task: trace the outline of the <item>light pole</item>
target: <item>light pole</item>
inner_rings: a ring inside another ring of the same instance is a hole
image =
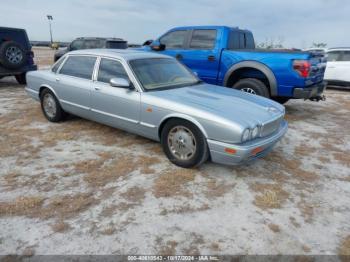
[[[47,17],[49,21],[50,36],[51,42],[51,47],[53,43],[52,33],[51,22],[53,19],[52,15],[47,15]]]

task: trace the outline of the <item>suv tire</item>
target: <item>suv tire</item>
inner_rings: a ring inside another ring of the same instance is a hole
[[[15,77],[18,83],[24,85],[26,84],[26,72],[23,73],[15,75]]]
[[[240,80],[232,86],[234,87],[232,88],[239,90],[249,93],[253,94],[258,95],[269,98],[270,97],[268,88],[267,87],[263,82],[257,79],[253,78],[248,78]]]
[[[10,69],[15,69],[19,68],[25,64],[26,60],[26,54],[21,45],[13,41],[6,41],[1,44],[0,49],[0,64],[4,67]]]

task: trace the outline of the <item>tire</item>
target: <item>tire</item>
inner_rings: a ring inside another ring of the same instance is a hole
[[[0,49],[0,64],[4,67],[10,69],[16,69],[22,67],[26,61],[26,54],[22,47],[17,43],[13,41],[6,41],[1,44]]]
[[[206,139],[202,133],[197,126],[190,122],[185,120],[179,119],[172,119],[167,122],[162,130],[161,135],[161,142],[164,152],[170,161],[174,164],[181,167],[186,168],[190,168],[194,167],[199,166],[205,162],[209,158],[209,153],[207,144]],[[188,153],[191,147],[195,148],[192,153]],[[182,142],[182,147],[179,148],[179,143]]]
[[[288,102],[290,98],[284,97],[274,97],[273,100],[281,104],[284,104]]]
[[[59,102],[53,93],[53,92],[48,89],[44,89],[41,94],[40,96],[41,106],[42,111],[45,117],[51,122],[57,122],[61,121],[65,118],[66,114],[62,108],[61,107]]]
[[[257,95],[258,95],[269,98],[270,96],[269,91],[266,85],[261,81],[257,79],[251,78],[245,78],[247,79],[242,79],[233,85],[233,88],[239,90]]]
[[[26,72],[16,75],[15,76],[16,79],[19,84],[25,85],[26,83]]]

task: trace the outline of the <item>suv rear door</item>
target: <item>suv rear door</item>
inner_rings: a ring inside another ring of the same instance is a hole
[[[211,84],[216,84],[220,60],[220,51],[217,46],[219,35],[218,37],[219,31],[215,29],[196,29],[191,31],[187,45],[185,46],[185,50],[182,51],[182,56],[179,60],[194,71],[198,76],[200,78],[204,81]]]
[[[325,76],[324,78],[327,80],[340,80],[341,77],[338,71],[339,68],[338,68],[341,57],[341,53],[343,53],[339,50],[332,50],[328,52],[327,53],[327,65],[326,69]]]
[[[326,80],[332,80],[346,82],[350,82],[350,50],[336,50],[332,51],[328,51],[328,59],[325,77]]]

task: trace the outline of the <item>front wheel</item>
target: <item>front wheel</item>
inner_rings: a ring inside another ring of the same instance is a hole
[[[62,120],[63,120],[66,115],[66,114],[59,104],[59,102],[53,93],[53,92],[48,89],[44,89],[46,90],[43,90],[41,96],[40,95],[41,102],[41,106],[44,116],[51,122],[58,122]]]
[[[232,86],[234,87],[232,88],[239,90],[256,95],[258,95],[269,98],[270,97],[268,88],[267,87],[263,82],[257,79],[253,78],[246,78],[240,80]]]
[[[185,120],[179,119],[172,119],[167,122],[164,127],[161,133],[161,142],[164,152],[170,161],[176,165],[181,167],[188,168],[199,166],[207,160],[209,155],[206,139],[202,133],[197,126],[190,122]]]

